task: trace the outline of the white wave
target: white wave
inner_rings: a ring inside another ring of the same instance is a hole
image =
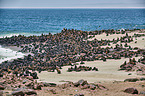
[[[9,37],[22,35],[26,36],[37,35],[37,34],[25,33],[11,33],[9,34],[4,34],[0,35],[0,39],[1,38]]]
[[[19,34],[4,34],[0,36],[0,38],[10,37],[15,36],[21,35]]]
[[[3,48],[1,45],[0,48],[0,55],[1,59],[0,57],[0,63],[1,63],[8,60],[8,61],[14,59],[21,58],[26,54],[24,54],[20,52],[14,51],[8,48]]]

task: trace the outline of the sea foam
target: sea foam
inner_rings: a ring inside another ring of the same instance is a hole
[[[11,60],[19,58],[21,58],[26,54],[24,54],[20,52],[14,51],[8,48],[3,48],[0,44],[0,63],[5,62],[3,61]]]

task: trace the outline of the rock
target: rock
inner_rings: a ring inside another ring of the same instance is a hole
[[[78,81],[79,84],[83,86],[86,84],[88,84],[88,82],[82,79]]]
[[[25,87],[21,88],[14,89],[16,90],[12,92],[12,95],[20,96],[18,95],[23,96],[25,94],[29,95],[36,94],[37,94],[35,90],[31,89],[28,89]]]
[[[81,86],[81,89],[86,89],[90,87],[91,86],[87,84],[83,86]]]
[[[45,87],[55,87],[57,85],[55,83],[51,83],[43,82],[42,86],[43,85]]]
[[[24,96],[25,93],[22,91],[14,91],[13,90],[12,95],[19,96]]]
[[[99,89],[104,90],[109,90],[104,86],[99,84],[96,85]]]
[[[4,86],[0,85],[0,90],[4,90],[5,89]]]
[[[18,88],[13,91],[23,91],[28,88],[24,87],[21,87],[23,88]]]
[[[36,94],[37,94],[35,90],[31,89],[26,89],[25,92],[25,94],[29,95]]]
[[[53,83],[49,83],[50,86],[48,87],[56,87],[57,84]]]
[[[138,94],[138,90],[135,88],[127,88],[127,90],[126,88],[124,92],[132,94]]]
[[[76,94],[73,96],[84,96],[84,94],[82,93],[78,93],[80,94]]]
[[[124,82],[135,82],[140,80],[136,78],[127,78],[129,79],[125,79]]]
[[[43,82],[44,87],[49,87],[51,85],[49,83],[45,82]]]
[[[96,86],[94,85],[90,85],[90,89],[93,90],[97,89],[96,88]]]
[[[76,87],[77,87],[81,84],[78,82],[76,82],[72,84]]]
[[[77,82],[73,83],[74,86],[77,87],[80,85],[83,86],[87,84],[88,84],[88,82],[82,79]]]

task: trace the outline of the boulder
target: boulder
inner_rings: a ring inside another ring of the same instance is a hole
[[[79,84],[83,86],[86,84],[88,84],[88,82],[82,79],[78,81]]]
[[[23,88],[17,88],[13,90],[15,91],[23,91],[28,88],[24,87],[21,87]]]
[[[81,89],[86,89],[90,88],[90,85],[86,84],[87,85],[81,86]]]
[[[20,96],[18,95],[23,96],[25,94],[30,95],[37,94],[35,90],[32,89],[28,89],[25,87],[21,88],[18,88],[13,91],[12,94],[13,95]]]
[[[93,90],[97,89],[96,88],[96,86],[94,85],[90,85],[90,89]]]
[[[43,82],[44,87],[49,87],[51,85],[49,83],[45,82]]]
[[[81,84],[78,82],[76,82],[72,84],[76,87],[77,87]]]
[[[128,88],[124,90],[124,92],[132,94],[138,94],[138,90],[135,88]]]
[[[17,96],[24,96],[26,94],[22,91],[14,91],[13,90],[12,95]]]
[[[30,95],[37,94],[35,90],[31,89],[26,89],[25,92],[25,94]]]
[[[109,90],[104,86],[99,84],[96,85],[99,89],[104,90]]]
[[[125,79],[124,82],[135,82],[140,80],[136,78],[127,78],[129,79]]]
[[[56,87],[57,84],[53,83],[48,83],[49,85],[49,87]],[[44,84],[44,86],[45,86],[45,85]]]

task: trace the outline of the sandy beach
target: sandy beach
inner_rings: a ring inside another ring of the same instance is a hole
[[[60,55],[62,57],[60,58],[59,55],[54,55],[56,56],[50,58],[50,62],[46,61],[45,52],[47,48],[46,45],[47,47],[48,40],[44,39],[44,36],[40,37],[33,37],[34,38],[38,39],[43,37],[42,41],[35,42],[35,41],[32,42],[28,41],[28,44],[22,44],[18,47],[14,46],[8,46],[4,48],[9,48],[17,52],[19,50],[24,51],[21,53],[25,53],[25,57],[21,59],[15,60],[10,62],[14,65],[11,65],[11,71],[9,71],[17,74],[13,76],[13,77],[17,75],[18,74],[22,76],[23,77],[16,78],[14,78],[19,80],[15,80],[17,81],[21,81],[19,79],[26,80],[27,83],[31,82],[28,80],[32,80],[31,85],[29,88],[35,89],[38,94],[38,95],[43,96],[49,96],[47,95],[56,96],[56,95],[67,96],[72,94],[74,95],[78,93],[82,93],[86,96],[106,96],[104,95],[113,96],[133,96],[130,94],[128,94],[124,92],[125,88],[129,87],[133,87],[138,88],[139,92],[144,91],[142,86],[144,85],[144,81],[143,80],[139,78],[144,78],[144,75],[140,74],[140,76],[135,69],[135,71],[131,70],[130,71],[124,70],[119,70],[121,65],[126,61],[128,65],[133,63],[133,64],[139,68],[141,63],[138,62],[141,58],[144,51],[142,52],[143,49],[145,49],[145,41],[144,36],[138,37],[132,37],[133,41],[125,43],[120,41],[116,42],[118,43],[113,43],[117,41],[111,41],[110,45],[107,44],[102,46],[98,50],[104,51],[105,48],[105,52],[101,53],[102,54],[97,53],[98,55],[91,54],[90,56],[84,52],[85,53],[81,52],[90,58],[94,57],[91,55],[93,55],[101,59],[96,60],[90,59],[83,60],[84,64],[80,64],[80,63],[83,59],[81,60],[77,59],[73,60],[75,61],[79,60],[79,62],[71,63],[72,65],[71,67],[67,62],[63,63],[67,65],[59,66],[60,63],[62,63],[57,61],[61,60],[60,61],[64,59],[64,61],[67,60],[68,56],[71,56],[68,49],[67,50],[69,55],[64,54],[64,56]],[[122,36],[130,38],[125,34],[112,34],[108,36],[104,33],[100,35],[96,35],[92,38],[87,40],[91,42],[94,41],[95,38],[99,40],[104,39],[110,40],[119,38],[123,38]],[[94,67],[98,68],[98,71],[92,71],[94,70],[88,71],[84,71],[75,72],[77,71],[67,72],[68,68],[72,67],[75,63],[77,67],[82,66],[88,66],[92,68]],[[88,89],[83,90],[84,85],[79,86],[75,87],[75,82],[79,82],[79,80],[83,80],[82,79],[87,81],[89,85],[90,86],[95,86],[96,89],[92,89],[89,87],[87,87],[91,89]],[[112,56],[115,54],[119,54],[120,51],[117,50],[123,50],[122,52],[132,53],[136,54],[139,56],[134,55],[130,58],[128,54],[128,57],[122,57],[126,55],[124,54],[120,57],[116,58]],[[126,33],[130,36],[135,36],[135,34],[144,34],[145,30],[136,30],[132,32],[128,32]],[[107,54],[106,47],[112,47],[114,52],[113,54],[111,50],[109,54],[113,57],[111,58],[110,60]],[[45,88],[43,84],[41,87],[37,87],[43,83],[43,82],[52,84],[56,84],[58,86],[52,87],[48,86],[46,87]],[[123,81],[129,78],[136,78],[139,80],[136,82],[125,82]],[[124,48],[123,47],[119,49],[116,44],[120,45],[121,44],[125,47],[125,44],[132,46],[130,48],[126,47],[126,49]],[[94,46],[92,42],[92,45],[86,43],[86,45],[88,49],[87,51],[91,49],[92,50],[92,48],[89,49],[88,46]],[[73,41],[71,44],[77,48],[81,47],[74,43]],[[73,53],[75,58],[78,58],[79,54]],[[49,65],[48,69],[44,67],[47,64],[51,64],[52,66]],[[24,87],[29,85],[30,84],[26,85],[24,84],[19,85]],[[49,90],[54,91],[54,90],[58,93],[49,92]],[[103,87],[99,87],[102,86],[106,86],[102,88],[108,88],[106,89],[99,89]],[[30,38],[27,40],[31,40],[32,37],[27,37],[24,38]],[[56,47],[58,45],[53,45],[52,49]],[[9,78],[9,74],[7,74],[5,78]],[[132,61],[131,62],[131,58],[135,58],[133,59],[137,61]],[[8,63],[6,62],[1,65],[5,68],[4,64]],[[67,45],[66,40],[64,40],[64,44]],[[17,69],[16,69],[17,65],[21,68]],[[55,49],[53,54],[57,53]],[[16,67],[12,68],[16,63]],[[142,68],[145,68],[144,67],[143,63],[141,66],[143,66]],[[71,86],[67,83],[71,83],[72,82]],[[137,47],[137,49],[130,49],[134,48]],[[32,77],[28,78],[30,74],[31,76]],[[97,84],[98,85],[91,85],[93,84]],[[101,58],[106,58],[105,60]],[[137,64],[136,64],[133,62],[137,62]],[[48,38],[47,35],[45,38]],[[50,37],[53,35],[49,35]],[[78,38],[78,42],[80,43]],[[137,54],[137,52],[141,52],[139,53]],[[57,67],[62,67],[62,70],[61,68]],[[52,72],[48,72],[48,70],[50,71]],[[68,36],[68,32],[67,35],[65,36]],[[81,37],[80,33],[79,36]],[[27,70],[30,69],[31,71]],[[84,34],[83,31],[82,34]],[[82,42],[84,42],[83,39]],[[99,43],[102,44],[102,42]],[[9,61],[8,64],[10,64]],[[35,86],[36,84],[37,88]],[[55,34],[53,37],[54,38]],[[77,39],[77,34],[76,37]],[[44,45],[44,50],[43,48]],[[69,57],[72,58],[74,57]],[[132,68],[134,67],[133,65]],[[10,76],[12,75],[11,73]]]
[[[87,66],[94,67],[98,67],[99,71],[97,72],[92,72],[94,71],[88,72],[69,72],[65,71],[71,66],[64,66],[62,70],[62,74],[58,74],[55,72],[46,72],[38,73],[38,76],[41,78],[37,81],[54,82],[58,84],[65,83],[60,81],[71,81],[75,82],[81,79],[84,79],[90,82],[108,82],[119,81],[123,81],[128,78],[137,77],[145,77],[143,76],[137,75],[136,72],[132,72],[118,71],[120,65],[124,63],[124,61],[127,61],[128,63],[129,59],[127,58],[122,58],[119,60],[107,60],[106,62],[100,61],[85,61],[85,65]],[[145,48],[145,39],[143,39],[144,37],[137,37],[135,41],[137,41],[137,43],[133,42],[127,44],[131,45],[133,47]],[[100,34],[102,35],[96,35],[95,38],[100,39],[115,39],[122,36],[122,35],[125,36],[125,34],[115,34],[107,36],[104,34]],[[127,33],[131,36],[135,34],[136,33],[143,34],[145,31],[144,29],[142,32],[138,31],[131,32]],[[134,57],[137,61],[140,57]],[[109,45],[113,47],[116,45],[114,44]],[[88,40],[93,40],[94,38],[90,39]],[[127,75],[130,73],[131,73],[131,75]],[[107,46],[103,46],[101,47],[105,47]],[[119,41],[118,45],[120,43]],[[125,44],[123,43],[122,43],[123,45]]]
[[[85,65],[88,66],[94,67],[98,67],[99,71],[95,72],[93,71],[87,72],[83,71],[85,72],[69,72],[65,71],[71,66],[66,66],[61,70],[62,72],[62,74],[57,74],[57,72],[46,72],[38,73],[38,76],[41,78],[37,81],[42,81],[49,82],[58,83],[56,84],[66,83],[64,82],[60,82],[63,81],[71,81],[75,82],[81,79],[83,79],[87,80],[87,81],[92,83],[95,82],[108,82],[119,81],[123,81],[128,78],[137,77],[143,77],[145,76],[140,76],[135,73],[137,72],[132,72],[118,71],[119,67],[125,60],[128,61],[128,58],[124,59],[124,58],[120,60],[107,60],[106,62],[100,61],[95,61],[85,62]],[[133,75],[128,75],[130,73]]]

